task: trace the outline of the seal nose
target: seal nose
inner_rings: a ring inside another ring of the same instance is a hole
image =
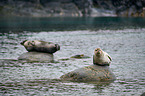
[[[98,49],[97,54],[101,54],[101,50],[99,50]]]
[[[24,45],[24,44],[27,40],[23,41],[19,44],[23,45]]]
[[[60,50],[60,46],[57,44],[55,44],[56,49],[59,50]]]

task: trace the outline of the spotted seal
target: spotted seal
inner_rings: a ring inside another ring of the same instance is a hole
[[[53,42],[48,42],[37,40],[29,41],[31,40],[26,40],[20,43],[20,44],[24,46],[28,52],[34,52],[32,51],[36,52],[40,52],[49,53],[51,54],[54,53],[59,50],[60,50],[60,46],[57,44],[51,43]]]
[[[98,48],[96,48],[94,52],[93,59],[93,63],[96,65],[100,65],[104,66],[105,65],[109,65],[110,64],[112,60],[108,53],[104,52],[102,49]]]

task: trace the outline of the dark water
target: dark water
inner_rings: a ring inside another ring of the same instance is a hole
[[[0,82],[0,95],[5,96],[10,96],[8,95],[17,96],[24,95],[29,96],[33,95],[42,96],[46,95],[47,96],[139,96],[145,92],[145,22],[145,18],[120,18],[110,17],[106,18],[102,17],[103,18],[0,18]],[[86,66],[88,66],[92,64],[92,57],[94,49],[98,47],[102,48],[105,51],[110,54],[113,60],[110,67],[113,72],[118,79],[113,82],[91,82],[87,83],[81,82],[72,82],[60,81],[59,78],[62,75],[73,70]],[[36,63],[21,62],[16,59],[26,51],[19,43],[26,39],[30,40],[39,39],[37,40],[51,41],[57,43],[61,46],[61,50],[54,54],[55,60],[58,62],[50,63]],[[70,57],[77,54],[84,54],[91,57],[91,58],[82,59],[60,60],[61,59]]]
[[[145,26],[145,18],[133,18],[109,17],[103,17],[91,18],[87,17],[81,18],[83,17],[65,18],[54,17],[52,18],[37,18],[15,17],[1,17],[0,20],[0,32],[20,32],[27,31],[34,32],[49,31],[64,31],[85,30],[95,30],[106,29],[104,30],[113,29],[122,29],[131,28],[129,29],[136,28],[144,28]]]

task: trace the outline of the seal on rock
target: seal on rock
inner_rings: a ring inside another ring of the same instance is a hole
[[[109,63],[110,64],[112,60],[110,56],[109,57],[108,53],[105,52],[99,48],[96,48],[94,52],[93,59],[93,64],[98,65],[103,65],[101,66],[108,65],[109,67]]]
[[[28,52],[34,52],[32,51],[39,52],[50,53],[50,54],[54,53],[59,50],[60,50],[60,46],[57,44],[51,43],[53,42],[48,42],[37,40],[29,41],[31,40],[26,40],[20,43],[20,44],[24,46]]]
[[[109,65],[110,62],[108,62],[109,60],[107,59],[106,61],[106,56],[102,56],[102,55],[100,57],[101,59],[92,58],[95,59],[94,65],[92,65],[85,67],[77,69],[61,76],[60,79],[63,80],[76,81],[80,82],[81,81],[85,82],[94,81],[112,81],[116,79],[115,75],[113,74],[108,65]],[[95,50],[95,54],[102,54],[101,52],[104,52],[99,48],[98,48]],[[107,60],[107,64],[106,62]]]

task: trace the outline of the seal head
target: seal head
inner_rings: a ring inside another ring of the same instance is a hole
[[[24,46],[28,52],[34,51],[34,42],[27,40],[25,40],[20,43],[20,44]]]
[[[60,50],[60,46],[57,44],[55,44],[56,49],[57,51]]]

